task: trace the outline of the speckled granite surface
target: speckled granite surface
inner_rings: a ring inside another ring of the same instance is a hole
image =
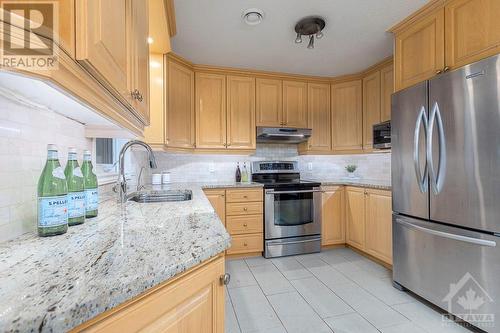
[[[124,302],[215,255],[220,253],[230,246],[230,237],[203,193],[201,188],[245,187],[260,186],[256,184],[207,183],[203,184],[173,184],[167,187],[174,189],[189,189],[193,191],[193,200],[183,202],[157,203],[140,204],[132,201],[120,206],[114,199],[100,204],[98,217],[79,226],[71,227],[67,233],[59,236],[43,238],[28,234],[0,245],[0,331],[21,331],[62,332],[80,324],[107,310]]]
[[[354,179],[350,178],[328,179],[318,179],[308,178],[305,180],[315,181],[319,182],[325,186],[336,186],[340,185],[353,186],[367,188],[379,189],[384,190],[390,190],[392,189],[390,181],[371,180],[367,179],[354,178]]]

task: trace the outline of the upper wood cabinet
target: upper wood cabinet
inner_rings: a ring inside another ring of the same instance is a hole
[[[366,252],[383,261],[389,264],[392,264],[392,205],[391,192],[382,190],[366,189],[366,195]]]
[[[312,129],[312,135],[307,144],[307,150],[311,151],[326,152],[331,151],[331,124],[330,101],[330,84],[312,83],[308,83],[308,127]]]
[[[215,148],[224,149],[226,145],[226,76],[224,75],[201,73],[195,73],[196,91],[195,96],[196,120],[196,148]]]
[[[391,96],[394,91],[394,75],[393,64],[392,64],[380,70],[381,90],[381,96],[380,94],[381,102],[381,121],[387,121],[391,119]]]
[[[144,129],[144,134],[145,140],[152,148],[163,148],[165,144],[165,113],[164,95],[166,94],[164,84],[165,80],[164,75],[164,58],[162,54],[152,53],[150,56],[149,76],[150,84],[149,95],[150,125]]]
[[[264,79],[256,78],[256,126],[265,126],[278,127],[282,125],[283,102],[283,94],[282,81],[275,79]]]
[[[328,186],[326,187],[322,187],[323,192],[322,195],[322,224],[321,240],[322,246],[338,244],[345,244],[345,213],[344,192],[343,187],[335,186]]]
[[[444,44],[444,8],[439,7],[429,13],[421,19],[416,21],[412,21],[395,31],[395,53],[394,57],[395,71],[395,86],[396,90],[400,90],[435,76],[437,71],[443,70],[445,61]]]
[[[255,79],[251,77],[235,76],[227,76],[227,149],[256,149],[256,144],[255,106]]]
[[[373,139],[373,125],[379,123],[381,118],[381,98],[380,75],[380,71],[377,71],[363,78],[363,149],[369,150],[372,149]]]
[[[346,243],[361,250],[365,250],[365,191],[363,188],[351,187],[346,187],[345,191],[346,199]]]
[[[303,128],[307,128],[307,124],[308,120],[307,115],[307,96],[308,94],[307,83],[296,81],[283,81],[283,112],[282,125],[286,127]]]
[[[131,102],[131,95],[128,87],[129,57],[127,34],[128,29],[127,22],[127,0],[108,0],[104,1],[96,0],[77,0],[76,5],[76,59],[88,70],[101,81],[105,83],[119,95]]]
[[[496,54],[500,52],[500,22],[499,18],[500,10],[500,1],[496,0],[454,0],[446,3],[445,11],[446,55],[446,66],[453,68],[459,67],[479,60],[486,57]]]
[[[339,151],[362,150],[362,144],[362,81],[360,80],[350,81],[331,85],[331,99],[332,121],[331,127],[332,131],[332,150]]]
[[[166,65],[166,87],[165,140],[166,146],[170,148],[186,148],[190,149],[194,148],[195,142],[195,128],[194,87],[194,73],[189,68],[170,59],[167,56]]]

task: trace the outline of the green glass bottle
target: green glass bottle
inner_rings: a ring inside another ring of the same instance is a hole
[[[66,233],[68,228],[67,192],[68,194],[66,179],[58,158],[58,151],[56,145],[49,144],[47,148],[47,160],[44,168],[38,182],[38,234],[41,236],[51,236]]]
[[[93,168],[91,160],[91,155],[90,151],[86,150],[84,152],[83,161],[81,169],[84,179],[85,202],[86,214],[86,218],[90,218],[98,216],[98,206],[99,202],[97,177],[93,171]]]
[[[66,178],[68,189],[68,225],[71,226],[84,223],[86,214],[85,207],[85,202],[84,181],[83,174],[79,166],[77,159],[77,150],[71,146],[68,151],[68,161],[64,172]]]

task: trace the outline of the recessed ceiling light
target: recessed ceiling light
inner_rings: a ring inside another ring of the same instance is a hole
[[[264,12],[261,10],[257,8],[251,8],[244,11],[242,17],[245,23],[252,26],[257,25],[261,23],[264,17]]]

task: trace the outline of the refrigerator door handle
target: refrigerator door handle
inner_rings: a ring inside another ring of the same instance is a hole
[[[414,133],[414,149],[413,156],[415,172],[419,188],[422,194],[423,193],[427,192],[428,172],[428,166],[426,161],[424,169],[424,173],[423,178],[420,168],[419,144],[420,138],[420,133],[422,122],[424,129],[424,134],[427,140],[428,120],[425,108],[426,107],[422,106],[419,113],[417,117]]]
[[[471,237],[455,234],[450,233],[432,229],[424,227],[398,219],[395,219],[395,222],[410,228],[423,232],[440,237],[451,239],[482,246],[492,247],[496,247],[496,242],[494,241],[487,240]]]
[[[427,160],[431,184],[434,194],[439,194],[442,190],[445,178],[446,168],[446,143],[443,123],[438,103],[436,101],[430,113],[429,121],[427,139]],[[436,175],[433,158],[433,131],[435,122],[437,122],[439,149],[439,167]]]

